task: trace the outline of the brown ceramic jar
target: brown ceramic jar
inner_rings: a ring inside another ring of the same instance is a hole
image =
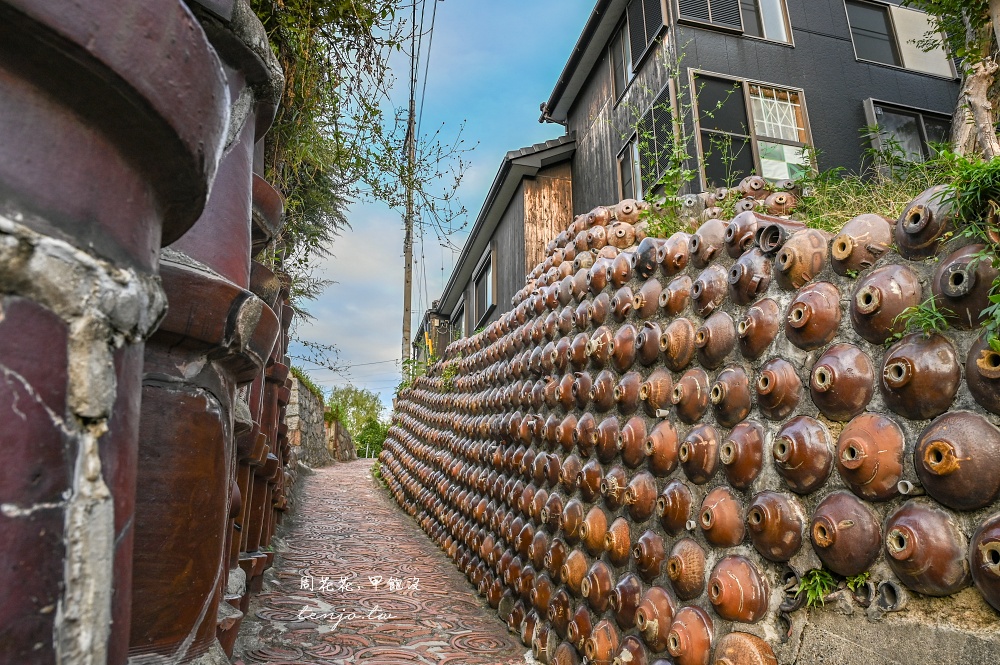
[[[614,581],[613,572],[605,561],[599,560],[593,563],[581,582],[580,588],[581,596],[586,599],[591,608],[598,613],[602,613],[610,606],[610,597],[613,589]]]
[[[803,350],[812,350],[827,345],[836,334],[841,318],[840,295],[836,286],[829,282],[816,282],[803,287],[796,295],[788,310],[785,325],[785,334],[789,341]]]
[[[771,258],[762,253],[759,248],[755,248],[743,254],[729,270],[727,276],[729,297],[738,305],[746,305],[751,303],[761,294],[766,292],[771,281],[772,267],[772,262]]]
[[[948,410],[955,397],[961,378],[961,372],[954,347],[949,340],[937,333],[927,337],[920,333],[914,333],[904,337],[887,351],[883,359],[882,374],[879,386],[887,406],[897,413],[913,420],[920,420],[934,417]]]
[[[658,412],[662,410],[668,410],[672,404],[673,381],[670,372],[662,368],[656,368],[647,378],[640,387],[638,398],[645,406],[646,413],[651,417],[656,417]]]
[[[857,575],[869,569],[878,557],[881,544],[881,529],[875,514],[861,501],[851,493],[841,491],[830,494],[817,506],[810,525],[810,533],[813,549],[827,568],[840,575],[847,577]]]
[[[903,432],[893,420],[879,414],[865,413],[856,417],[843,428],[838,441],[836,455],[837,468],[846,485],[861,498],[871,501],[885,501],[898,495],[897,485],[903,474],[903,452],[905,444]]]
[[[610,603],[616,622],[622,629],[627,630],[635,626],[635,613],[641,598],[642,588],[638,577],[631,573],[626,573],[619,580],[611,594]]]
[[[863,214],[848,221],[831,243],[832,266],[835,272],[842,276],[863,271],[873,266],[876,261],[890,249],[893,242],[893,223],[884,217],[873,214]]]
[[[718,641],[715,652],[713,665],[778,665],[778,662],[769,644],[759,637],[741,632],[732,632],[724,636]]]
[[[625,372],[629,370],[635,362],[636,356],[636,329],[630,324],[626,324],[619,328],[614,337],[614,343],[611,358],[612,366],[619,372]]]
[[[798,552],[801,546],[804,520],[802,508],[794,497],[771,491],[764,491],[755,496],[751,502],[747,512],[747,524],[751,540],[755,549],[763,556],[771,561],[783,562],[788,560]]]
[[[648,319],[654,315],[659,307],[659,297],[662,291],[662,286],[657,278],[650,278],[642,286],[639,291],[634,294],[632,305],[632,310],[637,318],[641,320]]]
[[[686,476],[693,482],[697,484],[703,484],[709,481],[715,474],[718,468],[719,454],[719,436],[717,431],[712,425],[702,424],[693,427],[681,444],[678,451],[678,457]]]
[[[812,370],[810,385],[812,400],[823,414],[829,419],[839,421],[847,421],[862,412],[872,398],[875,380],[874,369],[868,355],[858,347],[851,344],[834,344],[825,351]]]
[[[937,418],[922,433],[914,449],[914,466],[921,484],[928,494],[939,502],[955,510],[968,511],[984,508],[994,502],[1000,495],[1000,431],[983,416],[969,411],[952,411]]]
[[[708,374],[701,368],[696,367],[686,371],[675,384],[672,399],[675,406],[676,413],[680,420],[686,423],[694,423],[699,421],[706,410],[708,406],[710,390]]]
[[[669,419],[659,421],[650,432],[644,443],[644,450],[647,457],[647,467],[656,477],[666,477],[676,468],[678,461],[678,450],[679,446],[677,430]]]
[[[649,366],[655,363],[659,358],[660,349],[659,342],[662,332],[659,325],[655,322],[649,321],[645,321],[640,329],[639,328],[635,343],[636,349],[636,360],[645,366]]]
[[[948,198],[946,185],[937,185],[918,195],[904,210],[895,226],[894,232],[895,246],[900,255],[908,259],[920,259],[930,257],[936,253],[946,233],[951,228],[954,217],[953,203]]]
[[[732,430],[720,448],[719,455],[725,474],[730,485],[737,489],[744,490],[748,489],[759,474],[763,464],[764,428],[757,422],[749,420],[737,424]]]
[[[754,247],[756,229],[765,221],[752,211],[744,211],[734,216],[726,228],[723,240],[728,255],[733,259],[737,259]]]
[[[696,331],[694,341],[699,362],[704,368],[713,369],[719,367],[735,347],[737,338],[735,326],[729,314],[719,311],[709,316],[701,327]]]
[[[591,635],[585,640],[584,651],[589,661],[595,665],[612,665],[613,658],[620,648],[621,638],[618,630],[609,620],[605,619],[598,622],[594,627]]]
[[[743,356],[749,358],[757,358],[769,347],[777,335],[780,328],[780,311],[776,302],[770,298],[757,301],[739,321],[737,325],[738,345]]]
[[[664,244],[664,251],[660,266],[663,275],[667,277],[671,277],[685,268],[689,261],[689,249],[690,235],[682,232],[677,232],[670,236]]]
[[[640,388],[642,384],[642,378],[640,374],[634,371],[630,371],[623,375],[614,389],[613,396],[616,404],[620,413],[624,415],[629,415],[633,413],[638,409]]]
[[[580,549],[574,549],[567,555],[566,560],[561,569],[560,576],[561,580],[570,590],[575,595],[580,596],[582,592],[581,586],[589,568],[589,562],[585,554]]]
[[[969,551],[971,574],[976,587],[990,605],[1000,612],[1000,515],[994,515],[980,526],[975,533],[971,541]]]
[[[947,317],[953,326],[963,329],[971,329],[981,324],[984,319],[982,312],[990,305],[989,298],[992,286],[998,274],[990,260],[981,258],[986,245],[965,245],[942,260],[932,280],[932,290],[938,307]]]
[[[977,403],[984,408],[994,414],[1000,414],[1000,353],[990,347],[989,342],[989,333],[984,333],[974,342],[967,355],[965,376],[970,392]]]
[[[727,224],[720,219],[710,219],[699,227],[695,233],[690,237],[689,250],[691,262],[698,268],[703,268],[709,264],[714,257],[718,256],[723,248]]]
[[[649,472],[640,472],[633,477],[626,488],[624,494],[624,503],[628,508],[629,516],[637,523],[644,522],[651,517],[655,510],[657,491],[655,479]]]
[[[779,420],[783,419],[792,413],[798,405],[801,397],[801,381],[792,364],[782,358],[773,358],[762,365],[755,386],[757,394],[757,405],[762,415],[771,420]]]
[[[799,289],[817,277],[826,267],[829,260],[828,244],[831,234],[818,229],[803,229],[793,234],[782,246],[776,255],[775,264],[777,271],[776,277],[779,285],[788,290]]]
[[[922,288],[917,274],[908,265],[890,264],[877,269],[861,278],[854,290],[851,301],[850,314],[853,326],[860,336],[874,344],[881,344],[893,336],[903,333],[906,323],[898,317],[909,307],[917,307],[921,301]]]
[[[606,513],[598,506],[593,506],[588,512],[579,528],[581,542],[586,548],[589,553],[594,556],[600,556],[604,549],[606,543],[605,534],[606,536],[608,526]]]
[[[672,371],[681,371],[690,363],[695,354],[695,343],[696,331],[691,321],[682,317],[674,320],[665,328],[659,339],[659,348],[663,355],[664,365]]]
[[[645,451],[646,429],[645,420],[640,417],[634,417],[629,419],[620,431],[617,444],[623,461],[629,468],[637,468],[645,459]]]
[[[887,561],[895,574],[907,587],[919,593],[934,596],[950,595],[969,585],[971,580],[966,539],[948,513],[930,504],[911,500],[905,503],[885,520],[885,545]]]
[[[708,665],[710,659],[713,631],[713,623],[707,612],[696,606],[687,606],[679,610],[675,615],[668,635],[667,646],[668,651],[675,661],[676,665]]]
[[[631,553],[630,526],[629,522],[625,518],[619,517],[609,527],[605,537],[605,554],[610,562],[617,567],[625,566],[629,561]]]
[[[691,288],[691,298],[694,311],[701,317],[707,317],[713,312],[725,301],[727,294],[727,272],[721,265],[713,264],[702,271],[694,281]]]
[[[716,564],[708,580],[708,596],[717,614],[724,619],[744,623],[754,623],[763,618],[768,609],[769,591],[767,583],[755,565],[748,559],[742,556],[726,556]]]
[[[639,279],[646,280],[654,275],[660,262],[663,258],[664,253],[663,249],[666,241],[658,238],[647,237],[641,240],[635,251],[634,270]]]
[[[619,421],[617,417],[613,416],[609,416],[604,418],[598,426],[596,431],[595,448],[595,452],[598,460],[603,463],[608,463],[615,459],[618,453],[618,438],[620,431]]]
[[[627,477],[621,466],[616,466],[607,472],[604,478],[601,482],[601,494],[603,495],[605,504],[611,511],[615,511],[624,504],[624,494],[627,483]]]
[[[667,484],[658,497],[656,509],[661,524],[668,534],[675,536],[684,531],[691,513],[692,495],[689,489],[680,480],[674,479]]]
[[[722,486],[714,489],[707,494],[703,502],[699,516],[699,523],[705,538],[709,543],[718,547],[733,547],[742,542],[745,532],[743,507],[739,498],[728,487]]]
[[[807,494],[819,488],[826,480],[832,468],[832,457],[829,432],[824,424],[817,420],[808,416],[797,416],[786,423],[776,435],[772,448],[772,452],[777,472],[792,490],[800,494]]]
[[[741,366],[727,368],[720,373],[711,389],[710,400],[713,406],[713,411],[719,424],[725,427],[732,427],[741,421],[749,414],[751,407],[751,401],[749,379]]]
[[[667,638],[672,620],[677,608],[676,602],[664,588],[657,586],[652,586],[643,594],[636,611],[636,625],[646,644],[652,651],[657,652],[663,651],[667,645]]]
[[[611,370],[603,370],[596,377],[590,391],[590,400],[593,409],[599,413],[603,413],[611,409],[615,403],[614,394],[616,383],[616,376]]]
[[[675,316],[684,310],[688,305],[690,301],[693,284],[691,278],[686,275],[681,275],[673,279],[661,293],[659,300],[659,305],[665,316],[670,317]]]
[[[666,557],[664,541],[660,535],[651,530],[647,530],[640,536],[632,550],[632,555],[635,560],[637,572],[642,579],[648,583],[652,583],[660,574],[662,565]]]
[[[701,595],[705,587],[705,552],[693,539],[685,537],[674,543],[667,561],[667,575],[676,594],[682,600],[690,600]]]

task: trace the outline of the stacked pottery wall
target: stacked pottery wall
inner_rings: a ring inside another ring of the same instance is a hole
[[[61,3],[0,0],[0,363],[0,412],[4,417],[5,470],[0,475],[0,663],[226,662],[250,596],[270,561],[269,538],[287,503],[289,445],[283,419],[289,391],[286,350],[292,313],[286,280],[255,260],[282,225],[282,197],[260,177],[262,142],[274,116],[284,81],[263,29],[246,2],[183,3],[176,0],[149,0],[128,9],[95,0]]]
[[[747,178],[736,188],[686,198],[684,212],[696,230],[662,239],[646,237],[640,203],[630,200],[580,216],[548,246],[548,258],[532,272],[509,313],[477,335],[451,344],[442,362],[400,394],[381,462],[389,489],[543,662],[722,664],[771,663],[853,662],[862,646],[872,662],[939,663],[957,655],[969,663],[994,662],[1000,642],[995,629],[1000,600],[1000,356],[987,345],[978,323],[997,270],[955,231],[951,208],[934,189],[914,200],[897,221],[870,213],[851,220],[836,237],[791,219],[797,195],[792,182],[769,194],[760,178]],[[796,591],[802,574],[819,567],[857,582],[853,591],[842,582],[824,610],[810,611]],[[905,333],[898,314],[932,297],[952,314],[944,334]],[[720,219],[720,198],[737,196],[734,219]]]

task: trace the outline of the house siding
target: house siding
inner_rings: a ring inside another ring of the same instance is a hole
[[[573,196],[572,173],[569,161],[539,171],[536,177],[522,182],[524,212],[521,276],[509,285],[512,297],[523,285],[524,276],[545,259],[545,246],[554,238],[569,226],[573,217]],[[503,301],[509,303],[510,297]]]
[[[491,317],[492,321],[511,309],[511,300],[524,281],[525,275],[524,265],[525,231],[524,225],[525,213],[525,202],[524,189],[527,181],[522,180],[514,196],[504,213],[491,241],[493,256],[493,267],[495,283],[495,297],[496,307]]]

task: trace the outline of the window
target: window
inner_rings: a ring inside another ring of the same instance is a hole
[[[637,162],[636,137],[632,137],[618,157],[619,178],[620,190],[620,199],[639,199],[642,195],[641,187],[638,178],[640,172]]]
[[[654,190],[658,178],[670,167],[674,143],[673,85],[668,83],[656,97],[650,107],[641,117],[638,123],[636,146],[641,188],[644,193]]]
[[[451,318],[451,327],[453,336],[457,338],[467,337],[468,333],[466,326],[466,321],[464,303],[461,303]]]
[[[845,0],[856,55],[858,59],[900,67],[953,79],[955,75],[953,65],[943,47],[943,39],[938,39],[938,47],[926,52],[917,44],[922,42],[927,34],[938,34],[928,14],[901,6],[858,0]]]
[[[734,80],[700,74],[695,76],[695,83],[698,127],[705,186],[730,186],[741,178],[755,172],[772,181],[801,178],[809,169],[805,147],[810,142],[802,91],[753,82]]]
[[[951,127],[951,119],[945,114],[908,108],[886,104],[868,98],[865,102],[865,110],[869,125],[877,125],[879,130],[877,135],[873,137],[874,147],[878,150],[887,149],[896,145],[906,158],[913,161],[921,161],[933,155],[932,143],[948,143]]]
[[[485,262],[479,269],[475,281],[475,316],[478,327],[494,308],[491,257],[488,257]]]
[[[678,0],[678,15],[680,19],[704,23],[720,28],[742,32],[744,28],[742,17],[741,0]]]
[[[786,43],[790,42],[790,34],[784,0],[741,0],[741,11],[743,23],[743,35]]]
[[[627,38],[627,24],[623,24],[612,41],[610,51],[613,75],[614,97],[617,101],[623,94],[629,81],[631,67],[631,54],[629,42]]]
[[[637,69],[641,63],[646,53],[659,35],[664,25],[661,0],[631,0],[627,6],[628,32],[633,60],[633,66]]]

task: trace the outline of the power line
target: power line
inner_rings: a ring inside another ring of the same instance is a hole
[[[417,127],[417,136],[419,136],[422,123],[422,117],[427,85],[431,51],[433,43],[433,36],[436,17],[436,11],[438,0],[433,0],[434,3],[432,11],[432,20],[430,29],[428,33],[429,43],[426,56],[424,79],[422,89]]]

